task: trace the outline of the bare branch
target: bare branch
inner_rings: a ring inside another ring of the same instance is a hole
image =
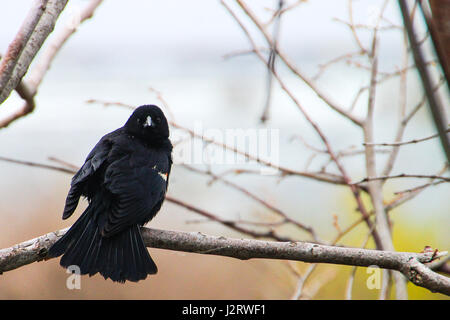
[[[408,64],[409,57],[408,50],[408,46],[406,34],[403,29],[403,70],[400,74],[399,99],[399,117],[397,130],[395,138],[395,142],[399,142],[402,138],[408,122],[402,121],[405,117],[407,101],[407,73],[405,69]],[[389,175],[393,168],[398,155],[400,149],[398,147],[392,149],[387,160],[382,173],[384,175]]]
[[[318,264],[313,263],[315,264],[311,264],[303,275],[299,276],[296,289],[294,293],[291,298],[291,300],[298,300],[302,297],[303,293],[303,289],[305,286],[306,282],[310,277],[314,270],[317,268]]]
[[[442,146],[447,158],[447,162],[450,162],[450,137],[446,134],[447,124],[446,114],[442,102],[439,97],[434,91],[430,73],[425,63],[425,58],[424,60],[422,49],[418,43],[412,19],[410,17],[407,1],[403,0],[399,0],[400,9],[405,27],[406,28],[413,55],[427,98],[428,102],[440,139]]]
[[[274,21],[273,40],[273,46],[271,47],[269,56],[267,64],[268,68],[267,81],[267,91],[266,89],[267,94],[265,103],[263,111],[260,120],[263,123],[267,121],[269,117],[269,113],[272,99],[273,83],[273,71],[275,68],[275,64],[277,56],[278,50],[278,46],[280,30],[281,20],[282,11],[284,6],[284,0],[278,0],[278,8],[274,15],[275,23]]]
[[[13,84],[10,90],[6,87],[13,76],[13,74],[17,67],[20,57],[36,28],[39,21],[46,9],[47,4],[50,0],[35,0],[32,7],[29,12],[15,38],[9,46],[5,56],[2,60],[0,66],[0,93],[7,92],[7,96],[16,86],[20,80],[15,85]],[[5,97],[1,102],[2,102],[7,98]]]
[[[347,60],[355,56],[360,56],[366,53],[362,51],[355,51],[357,52],[352,52],[341,55],[321,64],[318,66],[319,70],[312,78],[314,81],[320,78],[327,68],[332,65],[336,63],[340,62],[344,60]]]
[[[346,300],[352,300],[352,293],[354,280],[357,269],[357,268],[355,265],[352,269],[350,276],[347,282],[346,291]],[[366,248],[368,242],[370,238],[371,232],[369,232],[365,238],[362,245],[361,244],[361,248]]]
[[[80,11],[78,16],[73,19],[72,23],[66,23],[64,26],[47,45],[28,78],[28,82],[31,86],[36,91],[42,81],[45,74],[50,68],[52,62],[57,54],[69,38],[76,32],[79,25],[92,17],[95,11],[102,2],[102,0],[92,0]]]
[[[260,238],[266,238],[273,239],[279,241],[293,241],[289,237],[285,237],[277,235],[273,229],[268,230],[270,231],[260,232],[246,228],[240,226],[238,221],[235,221],[221,218],[218,216],[212,213],[194,206],[183,201],[170,196],[166,196],[166,201],[180,206],[207,218],[213,221],[215,221],[243,234],[245,234],[257,239]]]
[[[358,182],[352,183],[355,184],[359,184],[372,181],[384,180],[398,178],[416,178],[433,179],[437,179],[442,180],[448,182],[450,182],[450,177],[441,176],[433,175],[424,175],[416,174],[418,175],[410,174],[399,174],[397,175],[385,176],[371,177],[367,177],[363,179]]]
[[[79,24],[92,17],[96,8],[101,4],[102,0],[93,0],[80,12],[80,16],[75,18],[72,24],[67,24],[56,34],[54,38],[50,38],[48,45],[44,48],[36,63],[36,65],[31,71],[27,77],[27,79],[24,79],[17,85],[16,90],[21,97],[21,98],[25,100],[25,104],[10,115],[0,120],[0,129],[5,128],[17,119],[21,118],[34,111],[35,105],[34,98],[45,75],[49,69],[54,58],[64,44],[72,34],[76,31]]]
[[[65,168],[66,167],[61,167],[44,164],[35,162],[28,161],[24,161],[0,156],[0,161],[4,161],[17,164],[35,167],[46,169],[54,170],[66,173],[72,174],[76,173],[77,170]]]
[[[0,66],[0,103],[3,103],[9,96],[12,90],[16,88],[28,69],[33,59],[50,33],[52,32],[58,17],[66,5],[67,0],[36,0],[24,23],[13,41],[10,45]]]
[[[349,0],[348,3],[349,16],[350,22],[347,24],[350,29],[352,33],[356,43],[358,47],[361,52],[367,53],[367,51],[366,49],[361,42],[358,35],[356,31],[355,25],[353,21],[353,4],[352,0]]]
[[[399,196],[391,201],[386,205],[386,211],[389,211],[410,200],[414,198],[426,189],[431,186],[437,185],[446,182],[445,180],[436,181],[432,177],[428,183],[414,188],[412,188],[398,192],[394,192],[394,194]],[[436,174],[438,176],[446,172],[448,166],[447,162],[442,169]]]
[[[377,85],[376,81],[378,72],[378,29],[388,1],[385,0],[378,16],[373,33],[371,48],[368,54],[371,65],[369,92],[368,100],[367,115],[363,125],[364,137],[364,142],[369,143],[373,142],[373,129],[374,117],[375,101]],[[384,250],[395,251],[392,241],[392,237],[387,214],[383,203],[382,184],[378,181],[369,181],[368,186],[369,192],[375,215],[375,230],[379,236],[379,241],[376,248]],[[376,154],[373,146],[366,145],[366,172],[369,177],[376,176]],[[398,273],[394,273],[394,277],[396,286],[396,295],[397,299],[407,299],[407,288],[402,276]],[[384,280],[381,292],[386,292],[387,288],[388,282]]]
[[[210,176],[214,181],[218,180],[231,187],[239,191],[248,197],[256,201],[282,218],[282,223],[290,223],[303,230],[309,233],[313,238],[317,242],[321,242],[318,238],[315,232],[312,227],[303,224],[291,218],[285,213],[280,209],[270,204],[266,201],[243,187],[225,179],[222,177],[215,174],[209,170],[207,171],[200,170],[188,165],[184,165],[182,166],[191,171]]]
[[[257,258],[300,261],[312,263],[325,263],[367,267],[375,264],[381,268],[401,271],[406,276],[415,284],[436,292],[450,295],[450,279],[436,273],[431,270],[424,265],[446,255],[447,252],[434,253],[430,252],[420,253],[394,252],[354,248],[329,246],[303,242],[279,242],[248,239],[240,239],[212,236],[196,232],[183,232],[153,229],[142,227],[142,234],[145,244],[149,247],[177,251],[224,256],[245,260]],[[65,229],[50,233],[5,249],[0,250],[0,273],[16,269],[28,264],[46,259],[48,250],[68,229]]]
[[[281,15],[282,15],[294,9],[301,4],[307,1],[308,0],[297,0],[297,1],[290,5],[286,5],[280,10],[273,10],[273,13],[271,18],[264,24],[265,26],[266,27],[273,23],[278,16]],[[270,7],[269,10],[271,10]]]
[[[434,138],[439,137],[439,134],[433,134],[435,135],[428,136],[423,138],[415,139],[407,141],[402,142],[384,143],[364,143],[362,144],[367,146],[369,145],[372,146],[393,146],[393,147],[405,145],[409,144],[413,144],[429,140]],[[444,132],[449,133],[450,133],[450,129],[448,129]]]
[[[283,63],[310,88],[313,92],[332,109],[359,126],[363,125],[362,124],[362,120],[357,117],[347,112],[343,107],[339,105],[334,101],[324,92],[315,85],[313,81],[299,70],[287,57],[278,47],[278,56]],[[240,6],[254,24],[260,31],[266,40],[270,47],[273,47],[273,41],[271,37],[267,32],[264,27],[264,25],[260,22],[256,16],[245,3],[241,0],[236,0]],[[221,2],[233,16],[239,24],[241,24],[238,18],[234,14],[229,6],[222,0]],[[250,36],[246,30],[246,32],[249,38]],[[256,48],[255,43],[252,47]],[[242,25],[241,27],[245,29]]]

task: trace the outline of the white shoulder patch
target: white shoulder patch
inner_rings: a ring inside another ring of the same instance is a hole
[[[158,175],[163,178],[163,180],[167,182],[168,175],[169,174],[158,171],[156,165],[151,169],[155,169],[153,170],[157,171]]]

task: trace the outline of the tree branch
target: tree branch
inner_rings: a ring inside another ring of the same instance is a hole
[[[372,228],[372,223],[369,218],[369,216],[360,195],[360,188],[355,187],[355,185],[351,184],[350,178],[346,170],[337,157],[330,144],[327,138],[316,122],[312,119],[304,107],[300,103],[299,101],[287,87],[284,82],[275,70],[269,68],[272,72],[274,77],[278,82],[282,90],[286,93],[302,114],[306,120],[311,125],[322,141],[331,159],[336,165],[342,176],[343,184],[349,186],[356,201],[358,210],[362,215],[364,217],[369,229],[373,230],[374,241],[379,249],[381,246],[381,241],[377,231]],[[246,35],[253,48],[255,49],[255,53],[260,60],[268,67],[267,62],[262,55],[256,48],[256,44],[249,32],[231,8],[222,0],[221,3],[235,20]],[[255,19],[253,14],[250,13],[249,9],[245,7],[244,11],[249,15]],[[264,32],[263,27],[261,31],[263,33],[269,43],[270,38]],[[244,5],[242,1],[237,0],[240,5]],[[279,52],[279,57],[282,58],[282,54]]]
[[[447,251],[439,253],[428,251],[420,253],[394,252],[322,245],[305,242],[280,242],[249,239],[240,239],[206,235],[198,232],[183,232],[153,229],[142,227],[142,236],[147,247],[186,252],[224,256],[245,260],[257,258],[264,259],[292,260],[313,263],[324,263],[367,267],[375,265],[384,269],[397,270],[401,272],[416,285],[426,288],[432,291],[450,295],[450,279],[434,272],[424,265],[446,255]],[[39,261],[46,260],[48,250],[67,230],[68,228],[49,233],[5,249],[0,250],[0,273],[16,269],[28,264]]]
[[[437,179],[441,180],[445,182],[450,182],[450,177],[441,176],[437,175],[430,175],[410,174],[405,174],[401,174],[388,176],[381,176],[367,177],[357,182],[352,183],[357,185],[362,183],[374,181],[385,180],[396,178],[409,178],[428,179]]]
[[[67,0],[36,0],[25,21],[15,38],[8,48],[7,52],[0,66],[0,104],[4,102],[9,96],[12,90],[16,88],[27,71],[32,61],[46,39],[53,30],[59,15],[65,7]]]
[[[191,171],[209,176],[212,178],[211,183],[215,181],[220,181],[226,185],[234,189],[239,191],[245,195],[249,198],[259,203],[282,218],[282,223],[290,223],[303,230],[309,233],[312,237],[315,242],[322,242],[318,238],[316,233],[313,228],[291,218],[284,212],[280,209],[271,204],[267,201],[246,189],[238,184],[232,182],[220,176],[215,174],[210,170],[204,171],[188,165],[184,164],[183,167]]]
[[[431,77],[426,65],[422,50],[418,42],[412,19],[410,19],[407,1],[403,0],[399,0],[400,9],[411,47],[416,66],[422,82],[427,98],[431,113],[433,117],[440,139],[445,155],[446,153],[447,160],[450,164],[450,137],[446,134],[447,124],[446,115],[443,103],[437,94],[434,93]]]
[[[9,45],[5,56],[1,62],[0,67],[0,96],[6,95],[2,92],[9,90],[6,88],[13,75],[13,74],[17,67],[20,57],[37,26],[38,23],[46,9],[47,4],[50,0],[35,0],[32,7],[23,23],[14,40]],[[15,86],[6,94],[9,94]]]
[[[434,138],[439,137],[439,134],[436,134],[422,138],[415,139],[407,141],[402,142],[384,143],[363,143],[363,145],[368,146],[390,146],[395,147],[409,144],[413,144],[429,140]],[[450,133],[450,129],[448,129],[444,132],[449,133]]]
[[[0,129],[5,128],[14,121],[25,116],[33,111],[35,107],[34,97],[36,96],[39,87],[45,75],[50,68],[52,62],[56,55],[64,44],[75,31],[80,24],[93,16],[95,10],[102,2],[102,0],[93,0],[79,13],[79,17],[76,17],[74,23],[65,25],[50,41],[41,53],[36,65],[31,72],[28,72],[27,79],[22,79],[15,89],[20,96],[25,101],[24,105],[16,110],[10,115],[0,119]],[[2,73],[0,77],[5,77]]]
[[[281,61],[298,77],[324,102],[332,109],[358,126],[362,126],[362,120],[348,112],[344,108],[334,101],[323,91],[314,84],[313,80],[308,77],[295,66],[279,48],[277,48],[277,54]],[[255,26],[261,33],[270,47],[273,48],[274,46],[273,40],[266,30],[263,25],[256,16],[245,3],[241,0],[235,0],[242,9],[247,16],[251,19]],[[229,12],[233,15],[233,14],[224,0],[220,2],[226,7]]]

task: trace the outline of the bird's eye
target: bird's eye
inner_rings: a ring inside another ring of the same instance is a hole
[[[159,124],[160,122],[161,124],[161,118],[160,117],[156,117],[155,122]]]

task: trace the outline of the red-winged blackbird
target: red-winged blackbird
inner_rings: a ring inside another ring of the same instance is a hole
[[[160,209],[165,198],[172,162],[172,145],[169,139],[168,123],[162,111],[155,105],[146,105],[137,107],[124,126],[104,136],[89,154],[83,166],[73,177],[63,213],[63,219],[69,218],[76,209],[80,196],[86,197],[89,203],[88,207],[63,237],[56,242],[49,250],[49,258],[63,255],[59,263],[66,268],[73,265],[79,266],[81,274],[93,275],[98,273],[117,282],[138,281],[146,278],[148,274],[155,274],[157,269],[144,244],[139,228],[152,219]]]

